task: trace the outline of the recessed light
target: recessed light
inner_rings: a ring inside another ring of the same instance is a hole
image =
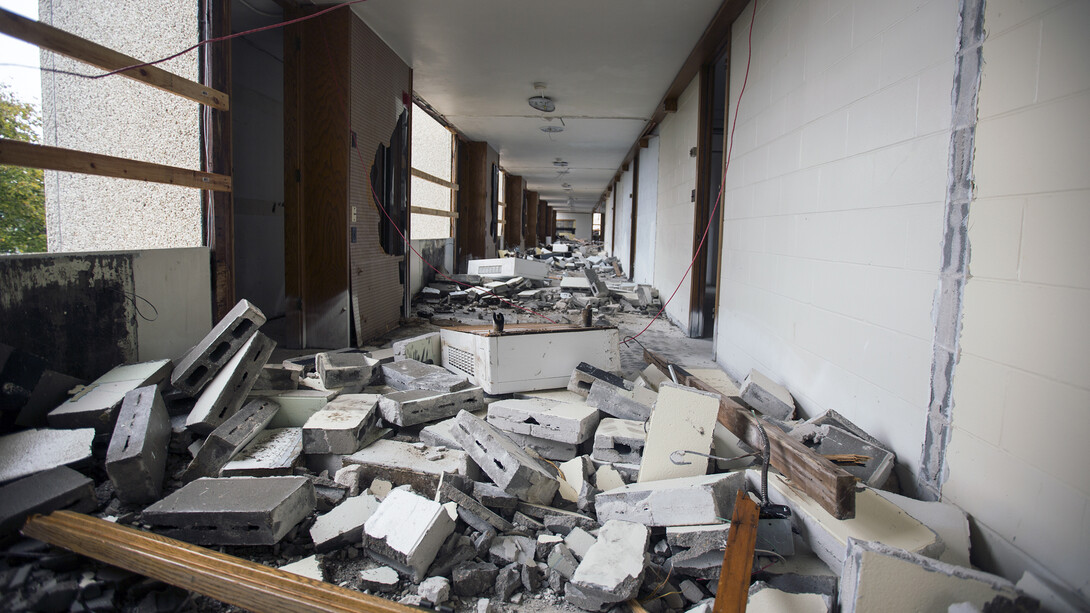
[[[558,133],[564,131],[564,127],[557,125],[548,125],[544,126],[540,126],[540,130],[546,133],[552,134],[553,133]]]
[[[557,158],[553,163],[554,166],[559,167],[567,167],[568,163],[559,158]]]
[[[527,102],[530,106],[535,109],[542,112],[551,112],[555,111],[555,102],[550,98],[543,95],[540,95],[529,98]]]

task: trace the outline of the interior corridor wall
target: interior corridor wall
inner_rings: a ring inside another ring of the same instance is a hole
[[[634,173],[630,165],[630,170],[623,173],[616,189],[616,231],[614,235],[615,248],[613,254],[618,259],[620,266],[626,277],[631,277],[630,263],[631,251],[631,236],[633,205],[633,183]]]
[[[651,137],[647,148],[639,149],[639,177],[637,191],[638,203],[636,217],[636,246],[634,268],[631,272],[633,281],[654,286],[654,267],[656,248],[656,241],[658,185],[659,137]]]
[[[735,106],[746,68],[750,8],[734,23],[730,73],[730,121],[739,113],[724,198],[724,239],[716,346],[717,360],[739,381],[754,367],[789,388],[807,417],[835,408],[896,451],[901,482],[911,487],[920,461],[929,399],[934,327],[931,315],[937,285],[950,138],[951,100],[958,3],[945,1],[863,0],[834,4],[773,0],[758,3],[749,80],[739,111]]]
[[[574,235],[577,239],[590,241],[592,232],[592,213],[578,213],[557,211],[557,221],[565,221],[569,220],[575,222],[575,231]]]
[[[680,287],[665,311],[666,316],[683,330],[688,330],[690,285],[687,279],[682,283],[683,276],[692,258],[694,211],[693,195],[696,185],[697,166],[695,157],[690,155],[690,150],[698,144],[699,78],[694,78],[679,98],[677,112],[667,115],[659,127],[658,199],[656,209],[655,244],[670,247],[655,250],[654,277],[657,287],[667,298],[680,283]]]
[[[975,196],[969,211],[970,277],[965,286],[959,362],[954,373],[952,430],[946,456],[947,479],[941,494],[971,513],[979,537],[973,549],[991,556],[987,562],[1017,580],[1024,569],[1051,573],[1081,596],[1083,610],[1090,608],[1090,445],[1090,328],[1085,321],[1090,309],[1090,246],[1085,235],[1090,224],[1090,54],[1086,28],[1090,23],[1090,3],[1076,0],[1048,4],[990,0],[985,5],[984,67],[979,93],[974,170]]]

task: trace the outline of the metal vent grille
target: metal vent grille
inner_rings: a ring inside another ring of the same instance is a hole
[[[502,272],[502,265],[488,265],[486,266],[479,266],[477,271],[478,275],[499,274]]]
[[[474,358],[473,354],[464,350],[455,347],[447,346],[445,348],[447,352],[447,366],[454,368],[471,377],[475,376]]]

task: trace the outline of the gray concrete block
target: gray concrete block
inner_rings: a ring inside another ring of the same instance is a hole
[[[397,590],[400,582],[400,575],[396,570],[388,566],[381,566],[375,568],[367,569],[360,571],[359,580],[360,580],[359,589],[364,590],[369,590],[373,592],[393,592]]]
[[[425,445],[386,440],[380,440],[343,459],[344,465],[360,465],[360,478],[362,483],[367,483],[376,478],[387,480],[396,485],[411,485],[413,490],[427,496],[434,496],[441,476],[448,480],[453,478],[472,479],[478,475],[477,468],[465,451],[449,449],[443,450]]]
[[[533,562],[536,555],[536,540],[523,536],[505,536],[494,537],[489,549],[489,560],[499,566],[515,563],[521,564]]]
[[[596,272],[591,268],[585,268],[584,273],[587,279],[592,295],[596,297],[604,297],[609,295],[609,289],[605,283],[601,280]]]
[[[549,503],[560,485],[543,463],[530,456],[500,430],[466,411],[458,413],[453,431],[454,436],[475,462],[495,483],[509,493],[524,501],[542,504]]]
[[[764,414],[784,421],[793,418],[795,411],[794,399],[785,387],[773,381],[762,373],[754,369],[746,378],[741,388],[741,397],[744,402],[754,409]]]
[[[394,489],[365,523],[363,544],[375,558],[411,575],[414,581],[419,581],[426,576],[426,572],[444,542],[454,531],[455,522],[445,508],[437,502],[400,489]]]
[[[202,478],[188,484],[162,500],[150,506],[143,512],[142,521],[156,527],[158,533],[199,545],[272,545],[278,542],[298,523],[315,509],[315,495],[313,485],[303,476],[256,478],[252,477]]]
[[[466,562],[455,567],[452,574],[454,593],[463,597],[475,596],[491,589],[494,585],[499,569],[495,564],[472,562]]]
[[[546,459],[556,461],[567,461],[579,455],[579,445],[571,443],[564,443],[505,431],[508,437],[524,449],[529,449]]]
[[[616,374],[601,369],[581,361],[573,371],[568,384],[567,389],[585,398],[589,395],[592,384],[595,380],[601,380],[617,387],[631,389],[631,384]]]
[[[217,427],[239,410],[253,386],[261,369],[267,361],[277,343],[258,331],[251,337],[219,371],[198,398],[186,421],[187,427],[200,434],[207,434]]]
[[[616,386],[601,380],[596,380],[592,382],[586,402],[588,406],[594,407],[603,413],[617,418],[642,422],[647,420],[652,412],[653,403],[643,402],[636,397],[635,390]],[[654,393],[647,389],[646,394],[653,397]]]
[[[476,411],[484,408],[484,393],[482,387],[472,387],[449,393],[415,389],[390,393],[379,399],[378,407],[384,421],[403,427],[445,419],[458,414],[459,411]]]
[[[641,460],[646,439],[645,423],[641,421],[607,418],[603,418],[600,423],[595,433],[591,457],[601,462],[639,464]]]
[[[316,370],[323,386],[328,389],[334,389],[369,385],[380,362],[363,353],[355,352],[325,352],[316,354],[315,358]]]
[[[111,432],[114,425],[118,410],[126,394],[134,389],[162,382],[170,372],[173,363],[169,360],[158,360],[115,367],[84,388],[78,393],[49,412],[47,416],[47,421],[50,427],[67,429],[92,428],[99,432]]]
[[[863,465],[853,464],[839,466],[868,485],[879,487],[887,481],[894,466],[895,454],[882,447],[877,447],[841,428],[833,425],[818,425],[806,423],[791,429],[790,435],[821,455],[857,454],[868,458]]]
[[[162,490],[171,430],[171,423],[157,386],[151,385],[128,392],[123,402],[110,441],[106,457],[105,468],[119,498],[124,502],[137,503],[147,503],[159,499]]]
[[[593,434],[598,424],[598,411],[584,404],[567,403],[537,398],[525,399],[499,400],[488,405],[487,422],[502,430],[527,436],[570,444],[579,444],[589,439]]]
[[[450,582],[446,577],[430,577],[419,584],[417,589],[417,593],[422,599],[435,605],[441,605],[449,599],[451,587]]]
[[[395,342],[391,345],[394,352],[394,361],[407,360],[413,360],[427,364],[441,364],[442,349],[439,331]]]
[[[266,320],[265,316],[256,306],[245,300],[240,300],[212,329],[208,334],[181,359],[171,375],[171,383],[174,388],[194,397],[251,337]]]
[[[0,487],[0,535],[6,535],[18,531],[27,517],[36,513],[47,513],[57,510],[71,510],[84,513],[92,511],[98,506],[95,496],[94,483],[91,479],[65,466],[59,466],[24,478]]]
[[[219,475],[224,477],[239,476],[265,477],[270,476],[288,476],[293,474],[303,452],[303,437],[301,428],[283,428],[271,429],[267,428],[259,433],[220,470]]]
[[[581,528],[575,527],[564,538],[564,543],[571,551],[577,559],[582,560],[596,542],[596,538]]]
[[[304,454],[339,454],[346,455],[354,453],[358,450],[367,431],[374,423],[377,403],[368,395],[346,395],[333,400],[324,408],[308,418],[302,429]]]
[[[571,578],[570,587],[574,586],[578,592],[573,599],[566,588],[566,598],[578,606],[582,597],[603,603],[615,603],[627,601],[637,594],[643,578],[646,562],[646,551],[649,539],[649,529],[644,525],[625,521],[611,520],[605,523],[601,529],[596,543],[591,547]]]
[[[183,480],[188,481],[201,477],[210,477],[217,476],[219,472],[232,458],[264,429],[279,409],[279,405],[271,401],[253,400],[225,421],[208,436],[196,455],[182,475]]]
[[[557,572],[566,579],[571,579],[579,565],[579,561],[566,544],[558,544],[552,547],[547,560],[547,564],[550,569]]]
[[[714,524],[731,517],[736,491],[746,487],[746,476],[744,472],[737,472],[637,483],[598,494],[595,499],[598,520],[603,521],[615,519],[635,522],[654,527],[708,524]]]
[[[498,532],[508,532],[514,530],[515,526],[499,515],[491,511],[482,503],[471,496],[459,490],[449,483],[444,481],[439,488],[439,502],[454,501],[458,506],[458,511],[460,515],[465,511],[483,520]]]
[[[450,392],[469,387],[469,383],[465,377],[455,374],[440,366],[425,363],[411,359],[405,359],[382,365],[381,368],[386,384],[398,390],[424,389],[433,391]]]
[[[436,422],[425,426],[420,432],[420,441],[430,446],[444,446],[453,449],[462,449],[452,435],[451,430],[454,426],[454,417]]]
[[[666,528],[666,539],[671,549],[679,550],[684,549],[692,549],[703,552],[715,550],[723,551],[726,545],[730,524],[705,525],[671,526]]]
[[[519,506],[519,502],[518,498],[506,492],[494,484],[485,482],[473,481],[473,496],[487,507],[503,509],[515,509]]]
[[[380,500],[367,492],[348,498],[330,511],[317,517],[310,529],[310,533],[316,552],[321,553],[331,551],[345,545],[354,545],[362,542],[364,524],[379,507]]]
[[[95,430],[91,428],[72,430],[34,429],[20,431],[0,437],[0,483],[6,482],[56,467],[88,460],[92,455],[92,445],[95,435]]]

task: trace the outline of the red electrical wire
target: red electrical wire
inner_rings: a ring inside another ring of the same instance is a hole
[[[623,339],[622,344],[634,340],[644,333],[661,315],[672,300],[688,276],[702,250],[716,212],[722,199],[724,185],[726,180],[726,174],[729,168],[733,146],[733,141],[741,102],[748,80],[752,55],[752,35],[755,18],[757,1],[753,0],[754,7],[749,28],[746,70],[742,86],[739,92],[736,109],[731,128],[729,144],[719,191],[709,216],[709,220],[693,257],[690,263],[674,291],[647,325],[638,334]]]

